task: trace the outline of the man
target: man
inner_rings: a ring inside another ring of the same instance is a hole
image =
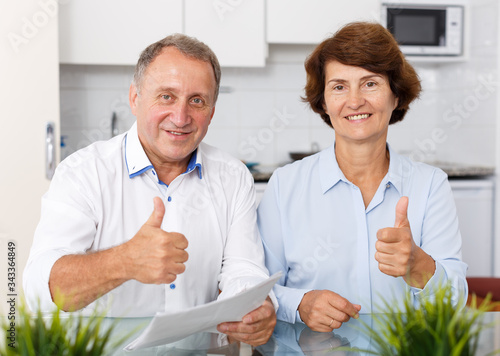
[[[245,166],[235,158],[201,142],[213,117],[220,83],[220,67],[214,53],[203,43],[183,35],[172,35],[144,49],[137,64],[129,95],[131,110],[138,120],[129,131],[106,142],[99,142],[79,151],[60,164],[49,189],[42,202],[42,214],[24,276],[24,289],[29,303],[33,308],[38,302],[43,310],[51,308],[56,304],[68,311],[103,306],[110,316],[150,316],[159,311],[177,311],[233,295],[267,278],[261,242],[257,232],[253,180]],[[274,306],[268,298],[263,305],[245,316],[242,322],[219,324],[219,331],[252,345],[264,344],[269,338],[276,322]]]

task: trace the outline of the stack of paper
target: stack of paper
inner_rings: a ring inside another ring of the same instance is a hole
[[[172,313],[157,313],[153,319],[140,336],[124,348],[128,351],[167,344],[180,340],[194,333],[206,331],[216,331],[216,326],[222,322],[241,321],[244,315],[262,305],[273,286],[280,277],[282,273],[277,273],[266,280],[232,297],[215,301],[180,312]]]

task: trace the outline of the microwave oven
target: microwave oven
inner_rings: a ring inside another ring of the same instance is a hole
[[[464,22],[464,7],[460,5],[418,5],[395,3],[382,3],[381,23],[391,32],[400,45],[401,50],[405,55],[416,56],[459,56],[463,55]]]

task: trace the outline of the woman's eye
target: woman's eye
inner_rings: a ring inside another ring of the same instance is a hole
[[[375,87],[377,83],[375,82],[369,82],[365,85],[367,85],[367,87]]]
[[[338,91],[340,91],[344,89],[344,86],[342,85],[337,85],[333,87],[333,90]]]

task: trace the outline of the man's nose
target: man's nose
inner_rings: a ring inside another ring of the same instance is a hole
[[[189,112],[189,106],[187,102],[183,100],[179,100],[172,109],[172,111],[170,121],[178,127],[180,128],[190,124],[191,120]]]

